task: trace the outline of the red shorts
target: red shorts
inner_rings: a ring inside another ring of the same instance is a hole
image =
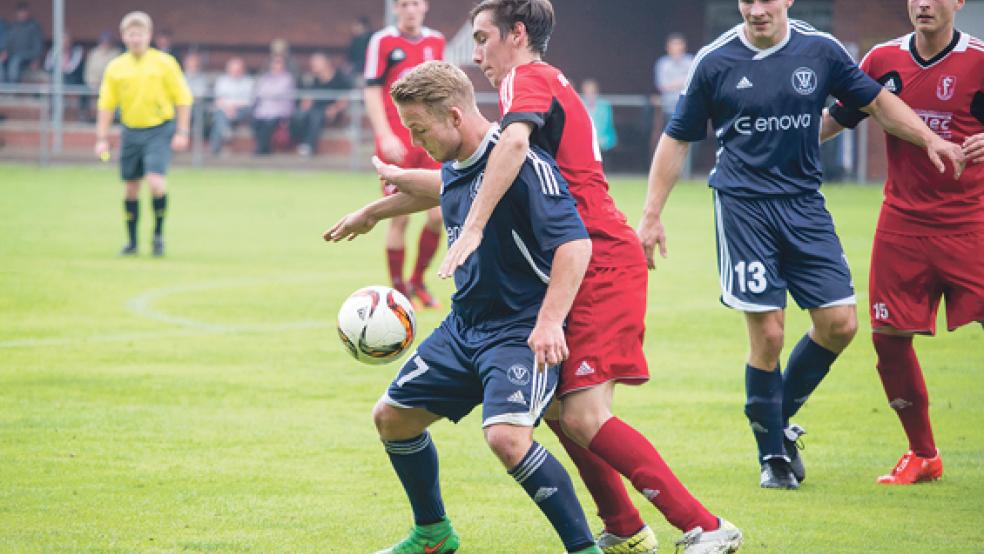
[[[643,351],[643,342],[647,304],[648,271],[644,263],[625,267],[589,267],[574,301],[568,318],[565,336],[570,354],[562,366],[557,396],[562,396],[571,392],[595,386],[613,380],[630,384],[642,384],[649,379],[648,367]]]
[[[935,334],[937,314],[941,297],[946,299],[947,326],[950,331],[973,321],[984,322],[984,232],[934,236],[910,236],[876,231],[872,253],[869,283],[869,293],[872,309],[872,328],[890,326],[899,330],[928,334]]]
[[[382,161],[396,165],[402,168],[415,169],[440,169],[441,163],[433,159],[422,147],[414,146],[409,138],[398,134],[397,136],[401,139],[407,152],[404,158],[401,162],[394,162],[386,158],[381,152],[378,138],[375,142],[375,153]],[[384,197],[394,194],[399,191],[394,185],[387,183],[382,183],[382,190]]]

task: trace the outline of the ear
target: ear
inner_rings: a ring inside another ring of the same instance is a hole
[[[451,117],[451,122],[454,127],[458,128],[462,125],[464,117],[463,112],[458,106],[453,106],[449,109],[449,113]]]
[[[517,22],[514,26],[511,34],[511,38],[514,45],[519,46],[523,46],[523,37],[528,37],[526,28],[524,22]]]

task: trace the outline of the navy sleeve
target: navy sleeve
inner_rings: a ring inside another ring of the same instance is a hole
[[[881,85],[862,71],[838,42],[831,40],[828,47],[832,50],[830,64],[831,94],[847,107],[854,108],[861,108],[869,105],[882,90]]]
[[[665,130],[666,134],[675,139],[687,142],[695,142],[703,140],[707,133],[707,124],[711,116],[712,93],[707,76],[707,62],[705,57],[692,69],[684,93],[680,97],[675,112]]]
[[[525,161],[517,178],[524,185],[525,193],[529,208],[530,225],[538,245],[544,251],[552,251],[563,244],[576,240],[589,238],[584,225],[578,213],[575,202],[568,190],[567,185],[556,166],[543,151],[530,149],[530,154]]]

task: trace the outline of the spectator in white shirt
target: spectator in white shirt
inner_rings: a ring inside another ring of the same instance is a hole
[[[233,126],[249,120],[252,105],[254,101],[254,81],[252,77],[246,74],[244,60],[238,57],[234,57],[227,60],[225,73],[216,80],[214,88],[214,107],[213,122],[209,137],[210,151],[214,154],[218,154],[232,133]]]

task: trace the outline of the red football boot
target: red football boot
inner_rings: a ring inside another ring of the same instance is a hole
[[[878,477],[877,483],[903,485],[934,481],[940,479],[943,473],[943,466],[939,450],[934,458],[923,458],[916,455],[911,449],[901,457],[890,474]]]

